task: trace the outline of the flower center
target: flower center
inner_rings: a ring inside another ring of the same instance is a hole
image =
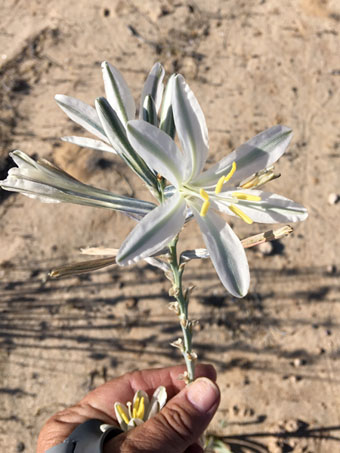
[[[237,167],[236,162],[234,161],[229,172],[226,176],[221,176],[216,185],[215,190],[215,194],[217,195],[221,193],[223,186],[223,184],[231,179],[235,172]],[[206,216],[211,203],[210,200],[209,195],[203,188],[199,188],[199,196],[203,201],[200,212],[201,218]],[[231,203],[233,199],[237,204],[238,200],[253,201],[262,201],[260,196],[239,192],[233,192],[231,195]],[[230,204],[228,207],[233,213],[239,217],[248,224],[252,224],[253,220],[238,207],[234,204]],[[198,196],[197,189],[196,190],[188,186],[183,186],[181,190],[185,193],[190,196]]]
[[[221,191],[224,183],[230,180],[234,173],[235,173],[237,166],[235,160],[232,164],[231,170],[229,172],[226,176],[222,176],[218,181],[215,188],[215,194],[219,194]],[[207,213],[210,206],[209,196],[206,191],[202,188],[200,190],[200,195],[204,201],[201,208],[200,215],[200,216],[205,217]]]

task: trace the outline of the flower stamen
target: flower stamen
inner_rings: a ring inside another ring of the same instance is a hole
[[[229,172],[226,176],[221,176],[216,185],[215,190],[215,194],[219,194],[221,192],[224,182],[228,182],[231,178],[235,172],[237,166],[235,160],[232,164],[231,170]]]
[[[232,197],[242,200],[251,201],[261,201],[261,197],[255,195],[238,192],[234,192],[233,194],[232,192]]]
[[[224,182],[228,182],[231,179],[235,172],[237,167],[235,160],[232,164],[232,167],[228,174],[225,176],[224,181]]]
[[[129,420],[127,416],[122,408],[118,403],[116,406],[116,408],[119,414],[125,423],[128,424],[129,422]]]
[[[210,206],[209,196],[206,191],[202,188],[200,190],[200,195],[204,201],[201,208],[200,215],[201,217],[205,217],[207,213]]]
[[[215,188],[215,194],[219,194],[221,192],[223,185],[225,181],[225,177],[223,176],[221,176],[221,177],[218,181]]]
[[[139,403],[136,414],[136,418],[143,419],[145,410],[144,397],[141,397]]]
[[[230,205],[229,208],[232,212],[242,219],[242,220],[248,224],[252,224],[253,222],[253,220],[240,209],[234,205]]]
[[[201,208],[200,215],[201,217],[205,217],[207,213],[210,206],[210,201],[207,200],[206,202],[205,200]]]
[[[202,188],[200,190],[200,195],[203,199],[203,200],[207,201],[209,200],[209,196],[206,191]]]
[[[138,410],[140,398],[138,397],[134,403],[133,405],[132,418],[136,418],[136,415]]]
[[[144,398],[145,397],[138,397],[135,401],[133,406],[132,417],[132,418],[136,418],[143,419],[145,409]]]

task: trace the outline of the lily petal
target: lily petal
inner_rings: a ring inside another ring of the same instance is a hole
[[[62,139],[60,140],[74,144],[81,147],[103,151],[110,152],[114,154],[118,154],[117,153],[113,148],[114,147],[110,146],[103,142],[99,140],[95,140],[87,137],[75,136],[65,136],[60,138]]]
[[[186,204],[183,197],[178,193],[172,197],[146,215],[137,225],[128,236],[123,243],[116,258],[116,262],[121,265],[130,264],[144,258],[151,256],[170,242],[183,226],[185,219]]]
[[[163,66],[157,62],[152,68],[145,82],[142,93],[141,97],[140,106],[140,111],[139,115],[141,120],[143,117],[143,111],[144,103],[146,96],[150,95],[152,97],[155,104],[156,109],[157,113],[161,104],[163,91],[164,87],[163,80],[165,72]]]
[[[212,167],[200,175],[193,183],[199,187],[210,188],[215,187],[221,176],[226,176],[231,169],[233,161],[236,163],[236,171],[229,184],[225,184],[225,189],[230,185],[236,186],[240,182],[257,172],[270,166],[279,159],[286,149],[292,137],[292,130],[285,126],[277,125],[262,132],[238,148]]]
[[[166,132],[173,139],[175,135],[175,127],[173,115],[172,102],[172,95],[174,79],[175,75],[173,73],[169,79],[166,86],[161,109],[160,114],[160,119],[159,128]]]
[[[183,167],[183,156],[173,140],[164,132],[156,127],[144,121],[138,120],[133,120],[128,123],[127,128],[127,132],[128,138],[133,147],[151,169],[152,168],[177,187],[181,184],[183,176],[181,171]]]
[[[138,418],[132,418],[129,422],[127,426],[127,430],[130,430],[134,428],[143,424],[144,422],[144,421]]]
[[[148,257],[144,259],[148,264],[152,266],[162,270],[165,273],[171,272],[171,269],[168,263],[164,261],[157,258],[149,257]]]
[[[156,108],[154,101],[151,95],[147,95],[144,100],[142,116],[143,116],[143,120],[157,127],[158,125],[158,120]]]
[[[129,413],[127,407],[123,404],[116,402],[114,405],[115,414],[118,422],[120,426],[123,431],[127,431],[128,429],[128,422],[127,424],[125,420],[130,421]]]
[[[223,285],[230,293],[236,297],[243,297],[248,293],[250,279],[248,263],[244,249],[240,241],[226,221],[216,214],[210,208],[205,217],[200,216],[197,206],[192,204],[192,210],[201,230],[203,237],[205,243],[211,259],[218,275]]]
[[[147,411],[149,404],[149,398],[147,394],[147,393],[142,390],[138,390],[135,394],[132,403],[132,411],[134,412],[134,409],[139,409],[135,407],[139,405],[138,404],[143,397],[144,401],[143,407],[144,407],[142,415],[138,413],[134,415],[134,413],[132,419],[133,418],[138,418],[144,421],[146,420],[145,415]]]
[[[167,395],[166,388],[163,386],[159,386],[155,391],[151,399],[148,409],[147,413],[145,415],[145,420],[147,420],[151,418],[157,414],[164,406],[166,403],[167,399]]]
[[[181,262],[185,262],[189,261],[193,259],[206,259],[210,257],[209,253],[207,249],[201,248],[197,248],[199,249],[187,250],[183,251],[180,256],[180,260]]]
[[[59,106],[67,115],[70,119],[86,129],[86,130],[95,135],[105,142],[109,143],[102,126],[99,118],[95,109],[89,105],[79,100],[69,96],[59,94],[55,95],[55,99]]]
[[[32,198],[39,198],[42,202],[57,203],[61,202],[107,208],[144,216],[156,206],[151,203],[128,197],[114,194],[108,191],[91,186],[83,183],[74,178],[70,175],[49,162],[44,160],[37,162],[21,151],[17,150],[9,154],[18,166],[10,169],[7,178],[0,182],[0,187],[9,191],[20,192],[25,195]]]
[[[285,197],[275,194],[258,190],[242,190],[239,192],[246,194],[258,196],[261,198],[261,201],[257,201],[237,200],[237,206],[256,223],[282,223],[304,221],[308,215],[307,209],[301,205]],[[230,215],[235,215],[228,207],[230,204],[230,192],[229,194],[228,203],[225,203],[221,200],[228,195],[228,192],[224,192],[218,200],[214,200],[211,207],[217,207],[217,209]],[[238,191],[233,191],[234,193]]]
[[[111,106],[116,112],[121,122],[124,124],[129,120],[134,118],[136,110],[134,99],[129,88],[120,72],[108,62],[104,61],[102,64],[102,68],[104,84],[106,96]]]
[[[167,399],[167,395],[166,388],[163,386],[159,386],[155,391],[152,397],[151,402],[151,403],[155,400],[157,400],[159,404],[159,410],[161,410],[164,406],[166,403]]]
[[[177,75],[174,80],[173,97],[172,95],[173,112],[176,129],[182,148],[187,156],[186,161],[187,166],[185,176],[185,180],[194,179],[202,170],[206,160],[208,152],[208,133],[204,115],[196,98],[184,79],[182,75]]]
[[[95,103],[99,118],[108,137],[112,146],[116,149],[117,152],[132,170],[144,180],[149,185],[155,187],[157,186],[157,182],[156,177],[149,167],[145,163],[132,147],[127,137],[125,128],[116,113],[106,99],[101,97],[96,99]]]

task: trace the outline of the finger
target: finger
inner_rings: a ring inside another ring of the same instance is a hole
[[[216,411],[220,400],[220,393],[218,387],[210,380],[206,378],[199,378],[183,389],[167,403],[160,413],[145,423],[113,439],[106,444],[104,448],[104,453],[113,453],[119,451],[126,453],[137,453],[146,451],[150,453],[182,453],[193,444],[197,441],[208,425]]]
[[[176,394],[185,387],[185,382],[178,377],[185,372],[185,366],[181,365],[167,368],[143,370],[125,374],[121,377],[108,382],[99,387],[87,395],[81,402],[88,404],[102,411],[111,417],[115,419],[114,404],[116,402],[125,403],[132,400],[136,391],[143,390],[151,396],[156,388],[161,385],[166,387],[168,399],[172,398]],[[196,368],[196,377],[207,377],[215,382],[216,379],[216,372],[212,365],[204,364],[199,364]]]
[[[195,444],[192,445],[188,447],[185,451],[185,453],[204,453],[204,451],[202,447],[195,443]]]

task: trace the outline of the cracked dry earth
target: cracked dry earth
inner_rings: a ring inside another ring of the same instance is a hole
[[[233,452],[324,453],[340,451],[340,321],[339,202],[340,139],[339,132],[339,2],[328,0],[276,0],[148,1],[77,1],[2,0],[0,30],[0,171],[3,178],[11,164],[7,153],[17,147],[31,155],[49,159],[82,181],[121,193],[146,199],[149,194],[116,158],[61,142],[59,136],[83,133],[58,108],[53,99],[55,93],[68,94],[90,103],[103,93],[100,62],[106,59],[122,71],[137,101],[146,74],[156,60],[161,62],[169,73],[181,71],[196,94],[206,116],[210,134],[211,164],[261,130],[281,122],[294,129],[292,145],[276,167],[283,175],[267,188],[306,205],[310,214],[307,221],[295,226],[295,233],[266,250],[248,250],[252,281],[248,297],[237,301],[224,292],[209,262],[191,263],[186,270],[185,283],[196,285],[191,304],[191,318],[200,320],[193,341],[200,360],[215,364],[223,397],[220,408],[210,430],[226,438]],[[33,452],[40,427],[52,413],[69,405],[106,380],[130,370],[178,363],[181,359],[168,344],[180,335],[176,320],[168,308],[168,284],[160,272],[144,264],[125,269],[114,267],[83,276],[54,281],[45,279],[48,269],[80,258],[79,249],[90,244],[116,248],[134,224],[118,213],[68,205],[46,205],[19,195],[1,192],[0,287],[0,450],[8,453]],[[183,248],[203,246],[195,225],[188,225],[183,234]],[[241,238],[263,231],[259,225],[249,227],[240,221],[232,223]]]

